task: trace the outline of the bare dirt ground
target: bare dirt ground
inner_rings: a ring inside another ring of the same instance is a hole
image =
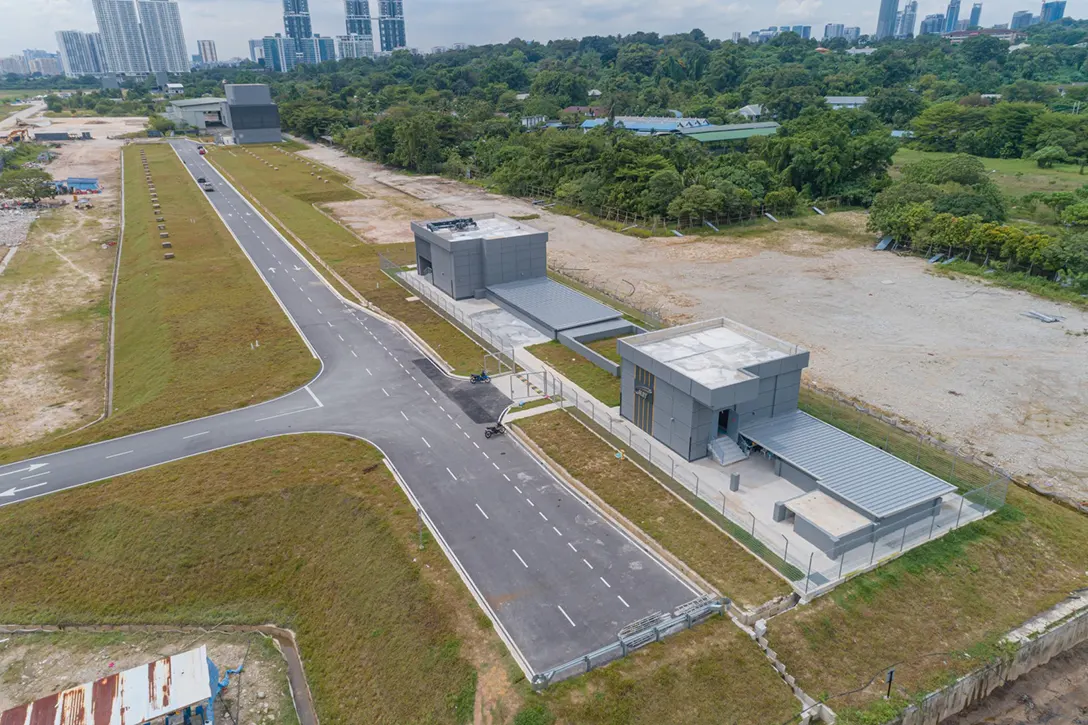
[[[0,281],[0,446],[21,444],[58,430],[74,428],[94,420],[102,413],[108,315],[108,297],[117,247],[103,245],[116,241],[120,202],[119,142],[105,136],[135,130],[133,119],[104,119],[102,124],[88,125],[99,119],[78,119],[71,129],[91,129],[94,140],[62,143],[51,150],[58,155],[46,168],[55,178],[98,177],[104,192],[92,196],[94,210],[76,211],[72,205],[42,213]]]
[[[930,274],[925,261],[874,252],[862,245],[864,216],[846,211],[809,224],[785,224],[776,231],[741,231],[714,237],[640,239],[623,235],[468,185],[436,177],[406,176],[324,146],[301,152],[348,175],[362,188],[383,183],[454,215],[496,211],[509,215],[540,214],[531,224],[550,232],[550,265],[632,304],[678,321],[725,315],[811,349],[811,380],[924,427],[962,448],[1060,495],[1088,503],[1088,334],[1088,312],[970,279],[948,279]],[[1022,316],[1033,309],[1065,316],[1065,321],[1047,325]]]
[[[1082,644],[1056,657],[1047,664],[1034,670],[993,693],[977,706],[965,712],[942,721],[941,725],[1026,725],[1038,723],[1050,723],[1054,725],[1088,725],[1088,642]]]
[[[216,721],[229,722],[227,707],[237,723],[298,723],[287,687],[286,665],[275,648],[258,634],[126,633],[92,634],[69,632],[41,634],[0,635],[0,711],[87,682],[206,644],[209,656],[223,677],[227,671],[245,663],[241,674],[232,676],[216,707]]]

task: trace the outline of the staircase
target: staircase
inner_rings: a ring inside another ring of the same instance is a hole
[[[708,453],[711,458],[720,465],[725,466],[747,458],[748,454],[741,449],[734,440],[726,436],[724,436],[711,441],[708,445]]]

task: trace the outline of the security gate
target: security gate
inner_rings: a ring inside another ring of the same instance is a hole
[[[652,435],[653,419],[653,400],[656,377],[648,371],[635,365],[634,388],[633,422],[642,430]]]

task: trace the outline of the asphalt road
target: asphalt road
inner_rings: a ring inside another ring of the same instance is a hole
[[[380,448],[397,472],[404,487],[424,511],[430,527],[528,674],[540,673],[614,641],[622,626],[655,612],[668,612],[702,594],[694,585],[599,514],[509,437],[484,438],[480,410],[495,409],[479,387],[440,375],[422,353],[391,324],[342,300],[244,198],[186,140],[171,143],[194,177],[207,177],[216,189],[206,194],[323,367],[309,385],[266,403],[0,467],[0,505],[7,505],[244,442],[288,434],[323,432],[359,436]],[[161,199],[164,215],[170,215],[170,199]]]

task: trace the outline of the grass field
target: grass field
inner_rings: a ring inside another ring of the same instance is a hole
[[[372,447],[343,437],[305,436],[249,444],[148,470],[96,485],[0,509],[0,621],[24,623],[274,623],[295,629],[321,720],[326,723],[463,723],[471,720],[476,682],[475,668],[461,655],[462,642],[451,610],[467,608],[467,594],[446,599],[431,578],[438,569],[454,577],[439,548],[432,543],[421,552],[417,548],[415,514]]]
[[[255,154],[277,165],[280,171],[272,171],[258,160],[241,151],[214,150],[209,156],[218,167],[230,174],[242,188],[274,213],[284,226],[299,237],[370,302],[408,325],[459,373],[479,372],[485,354],[483,349],[422,302],[408,302],[406,298],[413,295],[395,282],[380,269],[379,252],[399,264],[412,260],[410,244],[375,246],[368,244],[314,208],[314,203],[361,198],[357,192],[345,186],[346,178],[327,171],[320,173],[331,181],[327,185],[312,176],[309,168],[297,155],[281,153],[269,145],[250,148]]]
[[[989,175],[1006,194],[1020,196],[1036,191],[1049,192],[1074,189],[1088,183],[1088,175],[1080,175],[1078,166],[1074,164],[1060,164],[1048,169],[1039,168],[1036,162],[1029,159],[1002,159],[980,158],[988,171],[994,171]],[[892,172],[894,176],[897,169],[905,164],[928,158],[952,157],[952,153],[920,151],[901,147],[894,156]]]
[[[210,207],[172,150],[166,145],[129,146],[125,152],[126,225],[117,298],[114,417],[76,434],[47,438],[35,444],[2,451],[0,461],[7,461],[215,413],[266,400],[302,385],[315,375],[320,367],[231,236]],[[146,150],[176,259],[165,261],[139,157],[140,149]],[[259,339],[260,348],[250,347]]]
[[[739,545],[627,460],[616,460],[613,449],[565,412],[554,411],[518,421],[517,425],[554,460],[618,511],[730,598],[746,606],[754,606],[791,591],[788,585]]]
[[[654,644],[628,658],[574,680],[563,681],[540,696],[530,694],[525,710],[514,725],[547,725],[553,716],[563,723],[582,725],[689,725],[696,723],[739,725],[779,725],[798,713],[800,705],[752,641],[726,618],[717,618],[668,639],[664,644]]]
[[[586,346],[608,359],[618,364],[623,362],[618,352],[617,345],[617,338],[613,337],[595,341],[587,344]]]
[[[1019,487],[1010,486],[1007,506],[996,514],[914,550],[868,574],[857,577],[811,605],[795,609],[773,620],[769,636],[773,647],[808,694],[827,698],[844,723],[885,722],[881,717],[916,696],[947,683],[960,674],[977,667],[999,652],[999,640],[1008,630],[1088,584],[1088,522],[1083,515]],[[852,408],[806,390],[801,407],[826,420],[837,407],[835,423],[854,433]],[[870,417],[857,434],[875,444],[905,434]],[[882,701],[884,671],[895,666],[896,698],[890,704]],[[936,453],[927,453],[920,463],[928,469],[949,470]],[[983,474],[966,474],[954,480],[961,485],[983,478]],[[862,687],[874,677],[876,683],[862,692],[844,697],[836,695]]]
[[[527,351],[542,361],[553,367],[570,380],[607,406],[616,406],[620,404],[620,379],[612,375],[555,340],[527,347]]]

